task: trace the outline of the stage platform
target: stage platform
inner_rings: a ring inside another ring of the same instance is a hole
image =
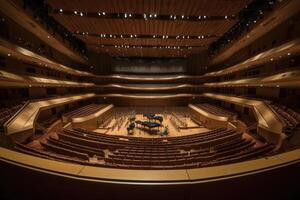
[[[170,114],[164,114],[156,113],[156,115],[163,116],[163,120],[162,125],[163,126],[159,127],[159,132],[161,132],[166,128],[164,127],[168,127],[169,131],[169,135],[167,136],[161,136],[158,134],[150,134],[150,132],[148,128],[144,128],[138,125],[138,126],[134,128],[131,136],[140,137],[145,137],[149,138],[154,137],[172,137],[181,136],[205,132],[211,130],[202,126],[201,127],[197,124],[189,117],[180,117],[180,120],[186,123],[187,124],[187,128],[176,128],[174,124],[172,123],[171,118],[175,119],[173,118],[175,117]],[[113,128],[114,124],[119,122],[116,121],[121,119],[118,118],[116,119],[112,119],[107,128],[101,128],[92,130],[95,132],[110,134],[113,135],[128,135],[127,130],[128,123],[128,119],[126,118],[120,125]],[[148,121],[147,117],[143,117],[143,114],[136,114],[135,116],[136,120],[144,121]],[[152,129],[157,131],[157,128]]]

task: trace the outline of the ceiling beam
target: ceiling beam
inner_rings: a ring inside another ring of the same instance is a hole
[[[104,34],[106,33],[101,34],[77,31],[72,34],[86,36],[91,36],[99,38],[120,38],[124,39],[128,38],[128,39],[132,38],[145,39],[186,39],[184,40],[193,39],[203,39],[214,38],[218,38],[221,37],[213,34],[209,35],[176,35],[178,36],[170,35],[148,35],[150,34],[145,35],[127,34]]]
[[[227,20],[237,20],[237,18],[235,15],[215,16],[200,15],[198,16],[186,15],[188,16],[182,15],[170,15],[158,14],[152,13],[154,14],[148,14],[144,13],[144,14],[122,13],[112,13],[100,12],[80,11],[74,10],[74,11],[59,9],[51,9],[49,13],[55,15],[63,15],[83,17],[91,18],[110,19],[129,19],[150,20],[171,20],[190,21],[194,22],[201,21],[206,21]]]

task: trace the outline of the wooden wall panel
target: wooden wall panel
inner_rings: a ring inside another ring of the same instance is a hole
[[[49,5],[53,8],[57,9],[61,8],[65,10],[69,10],[88,11],[93,12],[104,11],[108,13],[140,13],[138,14],[146,13],[169,14],[180,15],[184,14],[189,15],[208,15],[212,16],[223,15],[231,15],[236,14],[245,6],[253,0],[126,0],[74,0],[70,1],[52,0],[48,0]]]

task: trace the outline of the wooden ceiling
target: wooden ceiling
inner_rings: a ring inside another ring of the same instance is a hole
[[[103,52],[115,56],[169,57],[182,57],[197,53],[206,50],[211,43],[220,37],[238,21],[236,14],[253,0],[149,0],[74,0],[70,1],[54,0],[48,0],[47,2],[51,8],[50,15],[80,39],[84,41],[89,49],[99,52]],[[146,20],[142,18],[120,18],[110,17],[110,14],[118,14],[129,13],[133,15],[154,14],[161,16],[177,15],[177,19],[164,19],[160,17]],[[182,15],[191,17],[205,16],[205,20],[199,20],[179,19]],[[106,16],[99,17],[88,14],[101,12],[105,12]],[[120,39],[119,35],[136,35],[136,38],[126,37]],[[84,12],[83,17],[73,12]],[[107,37],[99,37],[104,33]],[[177,35],[185,38],[176,38]],[[168,38],[161,38],[163,36],[168,36]],[[152,38],[157,35],[159,38]],[[230,18],[225,17],[230,15]]]

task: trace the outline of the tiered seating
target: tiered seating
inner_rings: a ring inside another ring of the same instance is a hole
[[[26,103],[26,101],[22,102],[19,103],[15,104],[14,104],[10,106],[6,107],[0,109],[0,125],[2,128],[4,124],[20,110]]]
[[[269,103],[269,104],[276,113],[283,124],[284,128],[284,132],[289,135],[297,131],[298,128],[300,124],[300,114],[294,111],[293,110],[282,105],[277,104],[273,103]]]
[[[50,144],[59,147],[63,148],[68,149],[82,153],[87,154],[91,157],[93,156],[104,157],[104,154],[102,150],[86,146],[65,141],[52,138],[47,139],[49,145]]]
[[[154,138],[146,140],[142,139],[142,140],[131,139],[135,137],[126,138],[117,136],[113,137],[111,135],[101,134],[100,133],[96,135],[93,132],[92,134],[87,131],[83,131],[79,129],[74,130],[64,130],[64,133],[59,133],[57,136],[67,138],[73,137],[73,140],[75,140],[74,137],[78,139],[78,138],[90,143],[99,143],[104,147],[109,149],[113,149],[125,146],[132,145],[138,145],[136,146],[144,145],[156,147],[161,147],[167,145],[180,147],[184,149],[189,149],[201,147],[208,147],[215,144],[219,144],[226,141],[236,138],[241,137],[242,134],[231,130],[218,129],[205,134],[199,133],[201,134],[195,134],[187,136],[177,137],[170,137],[163,140],[160,138]]]
[[[58,134],[58,139],[50,137],[46,143],[41,143],[44,150],[33,150],[34,154],[50,157],[57,154],[59,156],[52,158],[68,161],[72,158],[77,162],[81,162],[85,163],[93,161],[94,165],[107,167],[149,169],[171,169],[190,168],[229,163],[256,158],[272,151],[273,147],[268,145],[258,148],[254,146],[255,142],[251,140],[242,139],[242,134],[235,131],[222,128],[207,132],[178,137],[156,138],[146,138],[110,135],[97,133],[77,128],[69,130],[66,129]],[[26,152],[30,151],[30,147],[20,147],[20,144],[17,144],[17,149]]]
[[[58,120],[60,119],[56,116],[52,116],[54,117],[51,117],[47,119],[40,122],[38,123],[44,128],[49,128],[52,124]]]
[[[183,168],[187,166],[185,165],[193,166],[194,163],[198,164],[200,162],[205,162],[209,160],[239,152],[240,151],[252,147],[254,143],[250,141],[246,141],[240,140],[242,141],[235,145],[232,149],[230,146],[227,146],[227,150],[225,147],[215,150],[211,151],[208,149],[197,151],[190,152],[186,151],[182,151],[170,149],[161,150],[153,149],[134,149],[136,148],[128,149],[122,149],[115,151],[113,155],[109,155],[110,159],[106,159],[107,162],[116,161],[120,164],[126,164],[130,163],[133,165],[139,165],[142,163],[147,164],[145,163],[150,163],[156,167],[167,165],[175,165],[176,168]]]
[[[89,105],[79,108],[70,112],[64,114],[63,116],[67,118],[73,118],[87,116],[96,112],[103,108],[106,105],[93,104],[89,104]]]
[[[247,128],[249,131],[256,130],[257,126],[257,122],[255,120],[251,119],[248,117],[242,117],[241,119],[245,124],[247,127]]]
[[[202,103],[204,104],[197,104],[196,106],[210,113],[220,116],[231,117],[236,116],[236,113],[229,111],[223,108],[212,105],[207,103]]]
[[[86,165],[99,166],[103,166],[103,164],[99,163],[92,162],[86,161],[76,157],[72,156],[68,156],[60,154],[53,152],[42,150],[26,146],[17,142],[15,142],[15,149],[21,152],[35,156],[36,156],[49,159],[63,161],[81,164]]]

